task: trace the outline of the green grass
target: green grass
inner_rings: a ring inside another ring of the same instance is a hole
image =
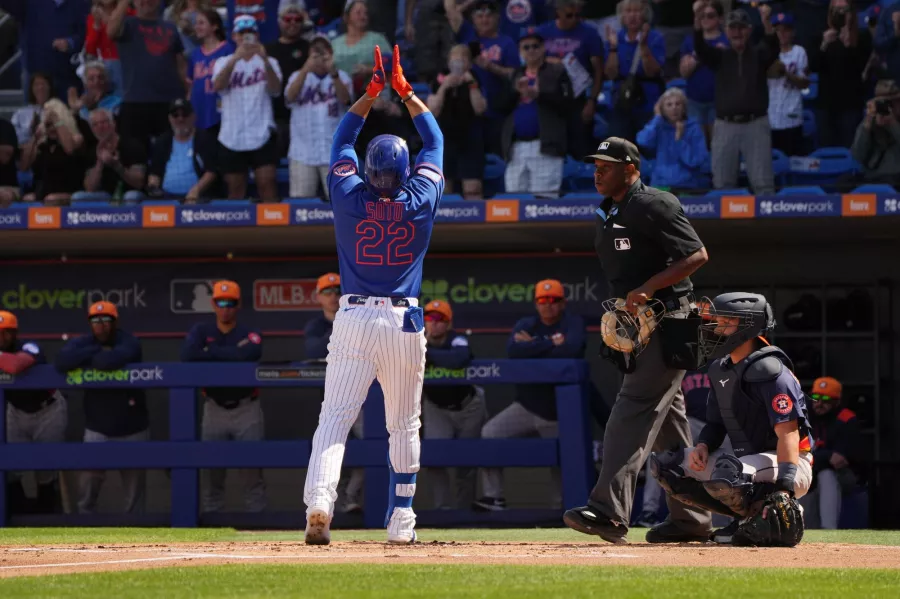
[[[321,565],[254,565],[185,567],[110,573],[13,578],[0,581],[0,596],[21,598],[52,597],[57,598],[114,597],[118,599],[164,597],[168,599],[199,598],[314,597],[318,599],[339,598],[451,597],[470,598],[586,597],[729,598],[821,599],[855,597],[897,597],[900,572],[881,570],[770,570],[563,566],[496,566],[367,565],[363,564]]]
[[[302,531],[252,532],[241,532],[228,528],[171,529],[167,528],[0,528],[0,545],[106,544],[139,544],[148,543],[252,541],[298,541],[302,539]],[[596,543],[597,539],[565,528],[541,529],[423,529],[417,531],[421,541],[494,542],[575,542]],[[827,531],[811,530],[806,532],[803,542],[843,543],[900,546],[900,531],[860,530]],[[386,538],[384,530],[336,530],[333,534],[334,541],[353,541],[357,540],[382,541]],[[644,529],[633,529],[630,535],[631,542],[643,542]]]

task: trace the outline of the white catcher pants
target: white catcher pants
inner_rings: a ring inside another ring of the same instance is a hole
[[[313,507],[326,510],[331,516],[337,496],[337,488],[348,434],[365,400],[373,380],[378,379],[384,394],[386,425],[389,436],[389,456],[391,466],[396,473],[416,474],[420,467],[420,442],[419,437],[422,389],[424,380],[426,341],[423,332],[411,333],[402,330],[405,307],[394,307],[388,298],[369,297],[364,305],[349,305],[347,294],[341,298],[328,347],[324,400],[321,408],[318,427],[313,438],[311,456],[304,489],[304,501],[310,511]],[[394,491],[397,496],[413,497],[416,484],[398,484]],[[416,298],[408,298],[409,306],[417,306]]]

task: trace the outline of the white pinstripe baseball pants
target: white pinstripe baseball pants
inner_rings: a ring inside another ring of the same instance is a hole
[[[405,474],[416,474],[420,467],[420,442],[419,437],[422,387],[424,378],[426,342],[423,332],[411,333],[402,330],[405,307],[394,307],[387,298],[370,297],[364,305],[349,305],[346,295],[341,298],[328,348],[324,401],[321,408],[318,426],[313,439],[311,456],[304,491],[304,501],[310,511],[313,507],[326,510],[331,516],[337,496],[337,488],[348,434],[365,400],[371,383],[377,378],[384,393],[386,424],[389,435],[389,459],[394,472]],[[397,485],[396,494],[408,497],[414,496],[415,484]],[[410,306],[417,306],[417,299],[409,298]]]

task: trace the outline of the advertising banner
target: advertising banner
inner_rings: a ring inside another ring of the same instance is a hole
[[[12,264],[4,267],[4,276],[0,284],[0,309],[12,311],[18,316],[22,335],[76,333],[87,330],[86,313],[92,303],[103,300],[117,304],[123,328],[138,333],[184,333],[196,322],[213,317],[211,294],[213,281],[230,278],[242,286],[242,322],[269,332],[300,331],[308,320],[321,312],[315,293],[315,281],[322,273],[338,271],[335,258],[290,261],[138,262],[31,264]],[[595,255],[553,255],[432,257],[425,260],[420,303],[442,298],[452,304],[456,328],[510,329],[520,317],[534,314],[533,295],[536,281],[546,278],[558,278],[564,285],[571,308],[592,323],[598,323],[601,313],[600,303],[606,298],[606,284]]]

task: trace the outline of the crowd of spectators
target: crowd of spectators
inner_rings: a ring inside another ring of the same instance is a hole
[[[709,0],[471,0],[281,0],[277,12],[278,38],[263,44],[258,24],[248,15],[224,15],[221,1],[191,0],[0,0],[0,6],[21,25],[26,99],[10,120],[16,137],[0,124],[0,206],[19,200],[60,204],[83,200],[139,201],[160,197],[196,202],[216,197],[235,199],[328,196],[324,184],[331,134],[369,76],[373,48],[409,47],[407,67],[447,135],[447,191],[473,200],[489,194],[483,182],[487,155],[504,164],[503,191],[558,198],[568,163],[578,160],[607,135],[636,140],[646,160],[649,183],[681,191],[737,187],[746,181],[756,194],[776,191],[771,150],[802,157],[819,147],[845,147],[860,167],[843,182],[872,181],[894,183],[900,175],[900,141],[894,107],[900,76],[900,4],[882,0],[779,1]],[[389,132],[406,137],[414,154],[419,142],[395,100],[387,93],[378,102],[358,141],[361,150],[374,135]],[[65,176],[51,182],[45,174],[65,162]],[[101,143],[95,123],[110,137]]]

